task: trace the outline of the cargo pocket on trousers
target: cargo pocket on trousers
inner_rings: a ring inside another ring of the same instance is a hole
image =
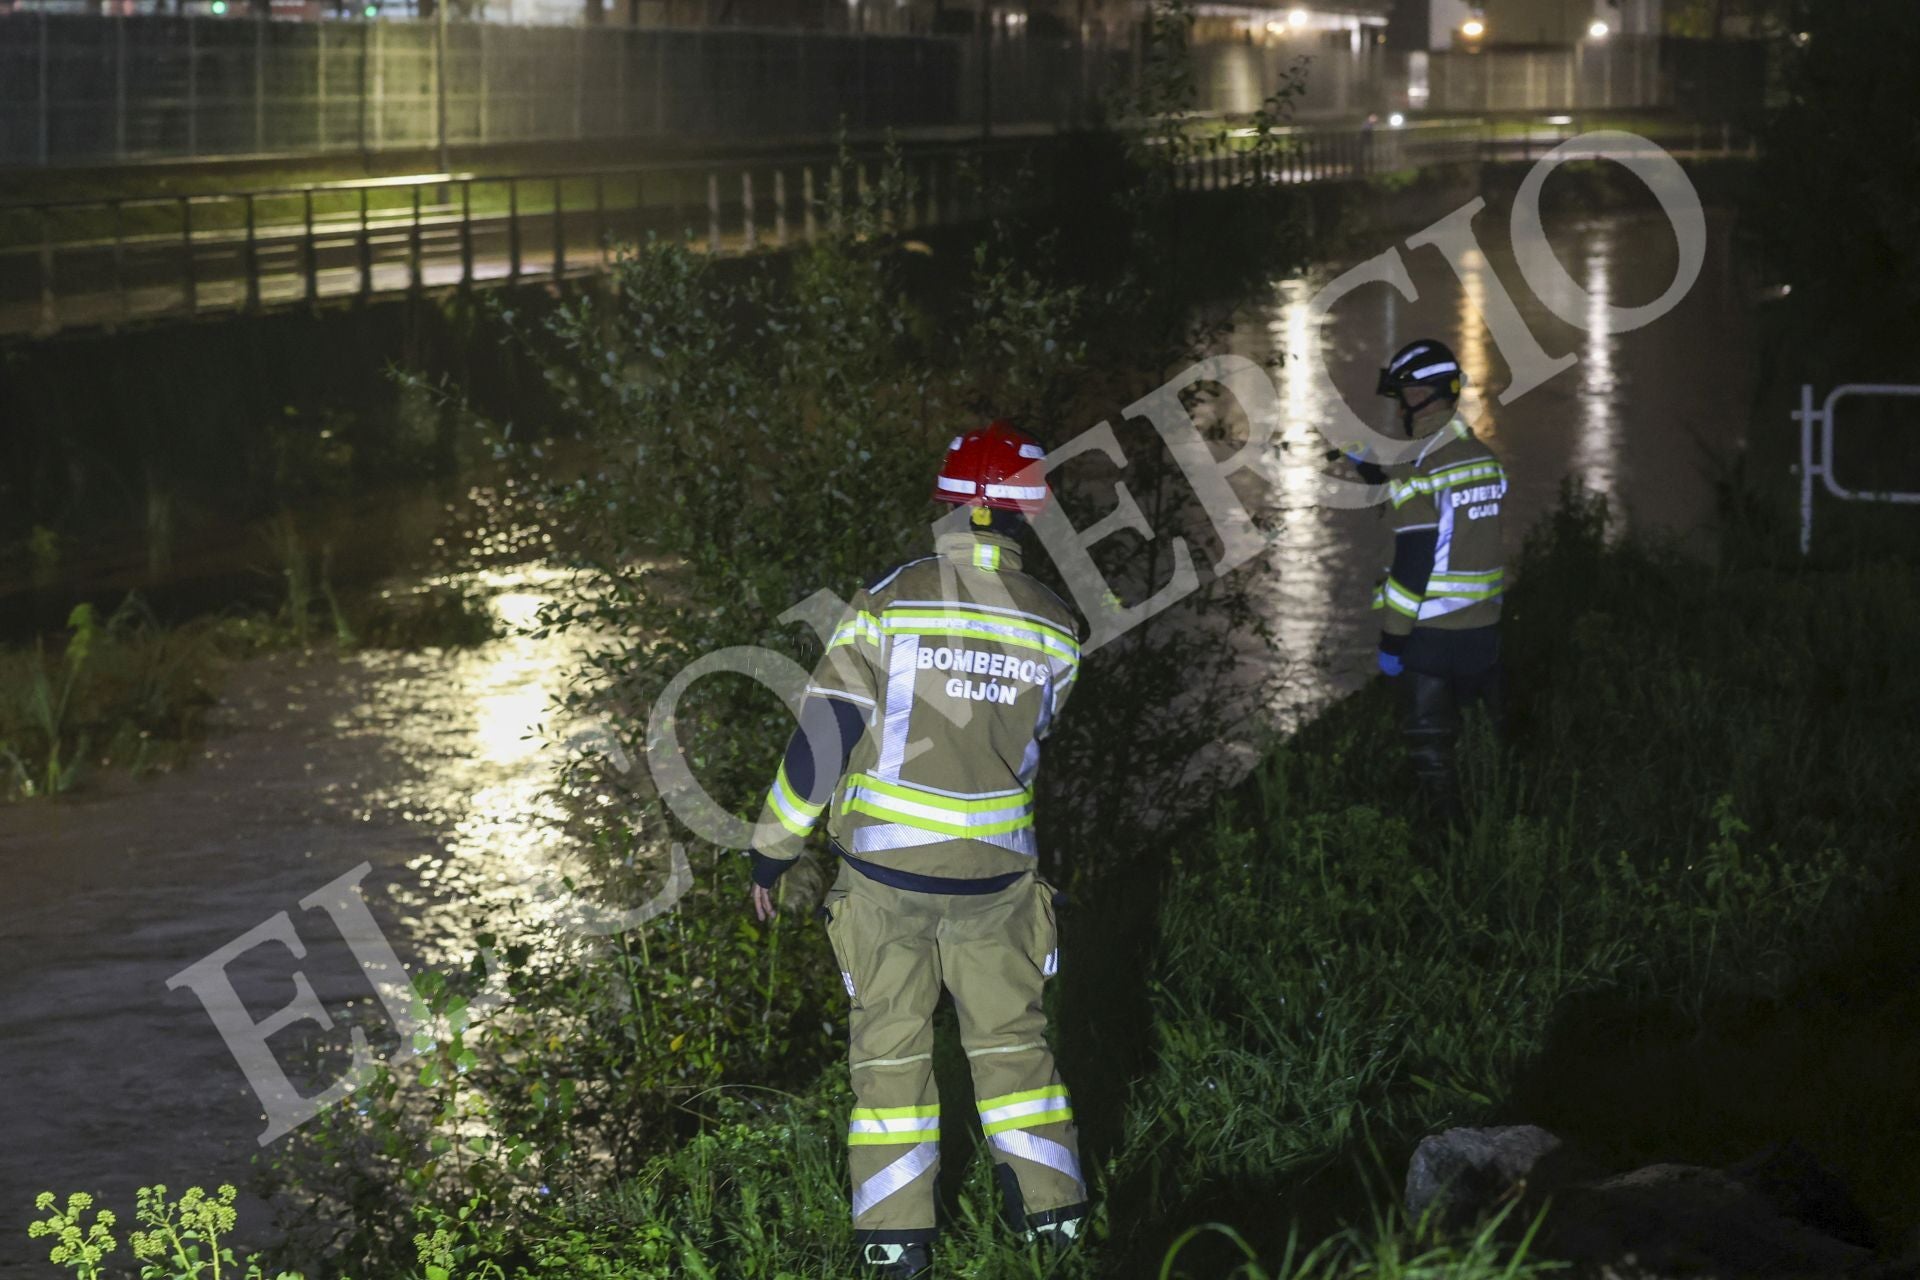
[[[818,911],[826,923],[826,932],[849,999],[858,1006],[858,988],[850,958],[851,949],[844,939],[847,912],[850,905],[850,895],[844,890],[830,890]]]
[[[1029,954],[1045,980],[1057,975],[1059,967],[1059,947],[1056,908],[1057,892],[1051,884],[1036,875],[1030,888],[1034,896],[1030,914],[1032,927]]]

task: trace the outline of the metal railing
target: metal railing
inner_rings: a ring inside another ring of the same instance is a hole
[[[443,173],[221,193],[0,206],[0,272],[0,334],[36,334],[378,298],[485,285],[564,280],[606,270],[620,244],[683,236],[704,252],[733,254],[785,248],[832,227],[873,176],[879,160],[804,155],[723,163],[673,163],[578,171],[487,175]],[[914,197],[893,214],[906,229],[981,216],[981,197],[1028,158],[1033,142],[1010,141],[903,156]]]
[[[1835,387],[1816,410],[1813,385],[1803,384],[1800,408],[1791,415],[1800,425],[1801,532],[1799,549],[1803,555],[1810,554],[1814,511],[1815,479],[1819,480],[1830,496],[1842,501],[1907,505],[1920,504],[1920,492],[1849,490],[1835,479],[1834,464],[1835,405],[1849,397],[1920,398],[1920,385],[1894,384],[1845,384]]]
[[[234,311],[249,312],[535,280],[557,281],[606,270],[619,244],[685,236],[707,253],[777,250],[815,237],[871,178],[881,159],[820,153],[567,171],[493,174],[447,173],[213,193],[0,205],[0,336],[42,336],[75,329],[106,329]],[[1580,127],[1569,120],[1521,130],[1477,120],[1423,122],[1403,128],[1285,129],[1261,146],[1248,129],[1185,140],[1175,185],[1196,192],[1224,190],[1258,180],[1297,184],[1348,181],[1420,167],[1539,156]],[[903,228],[966,221],[986,214],[983,192],[1016,186],[1028,200],[1044,197],[1048,150],[1074,142],[1060,137],[1003,139],[907,151],[902,160],[916,195],[894,214]],[[1005,181],[1024,167],[1034,178],[1015,185]],[[1730,149],[1735,137],[1727,130],[1715,138]]]

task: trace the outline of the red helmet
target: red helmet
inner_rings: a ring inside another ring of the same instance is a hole
[[[1035,439],[1014,429],[1007,420],[997,420],[952,439],[932,495],[934,500],[959,505],[978,505],[1013,510],[1030,517],[1042,511],[1051,493],[1044,474],[1045,450]]]

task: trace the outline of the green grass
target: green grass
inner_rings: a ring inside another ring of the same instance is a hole
[[[1486,1223],[1449,1235],[1392,1209],[1412,1144],[1444,1125],[1518,1121],[1546,1124],[1616,1168],[1662,1159],[1728,1164],[1775,1140],[1796,1139],[1844,1177],[1890,1247],[1920,1222],[1920,1164],[1900,1137],[1920,1122],[1920,1100],[1906,1084],[1920,1064],[1914,881],[1904,867],[1920,817],[1911,764],[1920,742],[1920,675],[1882,643],[1920,626],[1920,591],[1900,561],[1810,569],[1791,563],[1698,564],[1641,543],[1608,543],[1598,508],[1575,500],[1543,527],[1526,554],[1507,625],[1515,710],[1504,742],[1479,732],[1463,749],[1469,805],[1460,827],[1439,831],[1412,806],[1388,688],[1377,684],[1335,705],[1283,744],[1160,856],[1089,877],[1065,921],[1056,1024],[1098,1200],[1092,1240],[1064,1260],[1030,1253],[999,1231],[985,1160],[964,1132],[947,1135],[943,1277],[1484,1277],[1540,1273],[1524,1220]],[[689,1133],[618,1178],[575,1177],[528,1197],[508,1190],[418,1209],[418,1235],[383,1273],[409,1276],[802,1277],[843,1275],[850,1246],[840,1148],[845,1070],[816,1047],[812,1080],[787,1091],[729,1084],[674,1103]],[[950,1096],[965,1090],[965,1064],[944,1025],[936,1066]],[[825,992],[834,976],[816,962],[795,979]]]
[[[0,652],[0,799],[51,796],[73,789],[86,771],[108,765],[140,772],[172,767],[199,731],[226,657],[251,641],[248,624],[215,619],[176,628],[161,627],[132,599],[102,621],[88,604],[76,607],[69,621],[69,634]]]

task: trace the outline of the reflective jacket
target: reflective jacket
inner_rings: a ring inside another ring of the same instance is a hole
[[[777,862],[795,859],[807,834],[825,816],[830,836],[843,852],[878,868],[959,881],[982,880],[1030,871],[1036,854],[1033,787],[1043,739],[1066,702],[1081,663],[1077,621],[1064,602],[1021,570],[1016,541],[988,531],[940,534],[934,555],[905,563],[855,595],[809,684],[808,697],[834,703],[845,732],[839,753],[804,744],[809,725],[823,722],[802,712],[802,727],[770,790],[756,834],[755,852]]]
[[[1505,584],[1501,515],[1509,480],[1498,458],[1457,415],[1428,441],[1409,466],[1396,469],[1387,482],[1396,536],[1395,562],[1375,596],[1374,606],[1385,610],[1382,630],[1389,635],[1408,635],[1416,626],[1458,630],[1497,623]]]

